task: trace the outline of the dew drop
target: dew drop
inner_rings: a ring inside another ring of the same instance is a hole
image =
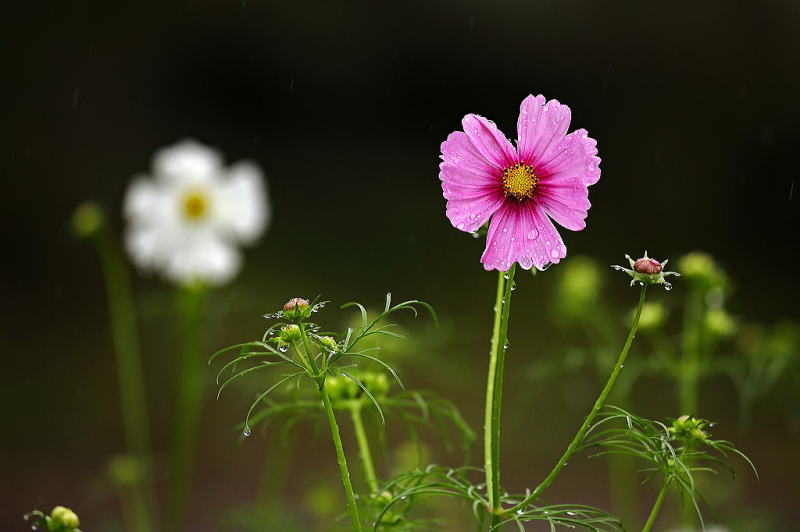
[[[551,267],[552,266],[552,262],[546,262],[540,269],[542,270],[540,271],[545,271]]]
[[[538,238],[539,234],[538,230],[534,228],[527,234],[528,239],[534,240],[534,239]]]
[[[669,283],[665,283],[664,288],[668,291],[672,289],[672,285]]]
[[[252,434],[251,428],[249,426],[245,426],[243,430],[243,436],[248,437]]]
[[[511,291],[514,291],[516,288],[516,283],[513,281],[512,280]]]
[[[284,345],[278,348],[281,353],[286,353],[288,351],[288,347]]]

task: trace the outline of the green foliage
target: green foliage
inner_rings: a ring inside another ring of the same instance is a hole
[[[690,501],[701,524],[704,520],[700,508],[701,502],[710,507],[706,498],[697,488],[694,475],[702,472],[717,473],[719,469],[728,471],[735,478],[735,470],[726,461],[732,454],[740,457],[757,473],[752,462],[729,441],[713,439],[707,430],[712,424],[706,421],[685,415],[671,421],[669,425],[639,417],[620,408],[609,406],[600,415],[587,434],[581,448],[593,452],[592,456],[615,455],[626,455],[642,460],[648,464],[642,471],[647,473],[645,482],[657,476],[661,477],[663,486],[675,486],[684,500]]]
[[[397,477],[384,487],[383,496],[388,502],[384,505],[373,525],[374,530],[392,529],[402,523],[411,527],[416,526],[411,521],[398,521],[398,516],[406,515],[418,498],[430,495],[448,496],[463,500],[471,504],[473,514],[481,527],[488,523],[488,511],[489,503],[485,485],[479,482],[484,478],[483,469],[474,467],[449,468],[435,465],[430,465],[422,469],[418,469]],[[506,524],[515,524],[519,530],[526,530],[523,523],[533,521],[546,521],[552,528],[559,526],[597,531],[617,530],[621,527],[619,521],[602,510],[587,505],[549,505],[545,504],[537,505],[531,504],[511,514],[502,514],[500,522],[490,527],[489,530],[498,530]],[[512,507],[520,503],[528,494],[510,494],[501,490],[500,499],[503,506]],[[390,524],[385,522],[386,516],[392,516]]]

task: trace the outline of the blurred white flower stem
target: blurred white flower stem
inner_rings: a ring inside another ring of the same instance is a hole
[[[498,272],[498,281],[494,311],[495,312],[490,350],[490,361],[487,379],[484,436],[485,471],[487,491],[489,496],[489,510],[492,514],[492,524],[496,525],[499,521],[499,514],[502,510],[500,503],[499,460],[500,421],[504,363],[504,357],[507,345],[507,334],[512,290],[516,265],[515,263],[507,272]]]
[[[515,512],[536,501],[543,491],[548,488],[583,441],[592,422],[604,404],[616,381],[623,367],[637,330],[645,300],[647,284],[642,284],[638,303],[628,336],[609,378],[587,417],[562,456],[548,475],[535,489],[532,493],[515,506],[509,509],[507,513]]]
[[[202,347],[201,332],[203,326],[207,288],[202,284],[192,284],[181,287],[179,295],[179,309],[183,322],[183,349],[179,361],[177,377],[177,398],[172,446],[170,457],[169,486],[167,505],[166,528],[167,532],[176,532],[185,530],[186,507],[189,500],[203,397],[205,369],[205,354]]]
[[[129,490],[121,490],[121,495],[128,494],[129,499],[123,504],[130,508],[130,518],[129,529],[138,532],[152,531],[152,479],[151,454],[148,413],[135,310],[130,283],[130,278],[120,243],[111,231],[103,224],[92,236],[101,263],[107,293],[112,340],[116,357],[123,426],[127,451],[137,464],[137,474],[133,477]]]

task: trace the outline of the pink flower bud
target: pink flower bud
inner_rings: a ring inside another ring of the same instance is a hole
[[[650,274],[657,274],[662,271],[662,267],[661,263],[654,259],[648,257],[644,257],[636,260],[634,266],[634,271],[639,273]]]
[[[301,298],[293,298],[286,303],[283,307],[284,311],[301,310],[305,310],[309,305],[309,301],[305,299]]]

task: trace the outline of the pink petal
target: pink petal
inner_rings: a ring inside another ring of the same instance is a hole
[[[501,184],[495,180],[491,182],[483,182],[477,179],[466,169],[446,163],[441,163],[439,176],[442,181],[443,196],[448,199],[446,214],[455,228],[468,232],[473,232],[480,228],[503,203],[505,199]]]
[[[488,234],[486,249],[481,259],[485,269],[490,270],[494,269],[505,271],[516,261],[523,269],[529,269],[533,266],[543,271],[550,263],[558,263],[566,254],[566,249],[559,234],[541,207],[534,201],[520,202],[509,199],[491,220]]]
[[[589,137],[587,131],[583,129],[579,129],[563,137],[551,151],[547,154],[547,158],[541,161],[536,169],[536,173],[543,182],[553,182],[567,180],[578,179],[586,186],[594,184],[599,180],[601,172],[599,166],[601,160],[597,155],[596,140]]]
[[[469,139],[478,151],[488,160],[501,169],[506,168],[518,162],[517,153],[510,141],[501,133],[493,122],[479,115],[469,114],[462,121],[462,126]]]
[[[565,136],[571,120],[571,112],[569,108],[555,100],[547,102],[544,96],[540,95],[535,97],[530,95],[521,103],[518,121],[518,139],[517,146],[520,159],[534,166],[535,171],[540,161],[552,157],[547,153],[554,149],[555,145]]]
[[[541,206],[534,202],[531,202],[531,209],[528,211],[531,215],[531,219],[538,232],[538,237],[532,240],[531,248],[534,265],[540,270],[544,270],[551,264],[558,264],[562,258],[566,257],[567,250],[559,233]]]
[[[588,188],[577,179],[569,181],[564,181],[551,184],[541,183],[537,188],[536,200],[549,216],[565,228],[576,231],[584,229],[587,212],[591,205],[588,199]]]
[[[498,171],[502,172],[503,168],[486,159],[475,147],[465,133],[460,131],[457,131],[450,134],[446,140],[441,144],[441,158],[447,163],[482,174],[489,175]]]

